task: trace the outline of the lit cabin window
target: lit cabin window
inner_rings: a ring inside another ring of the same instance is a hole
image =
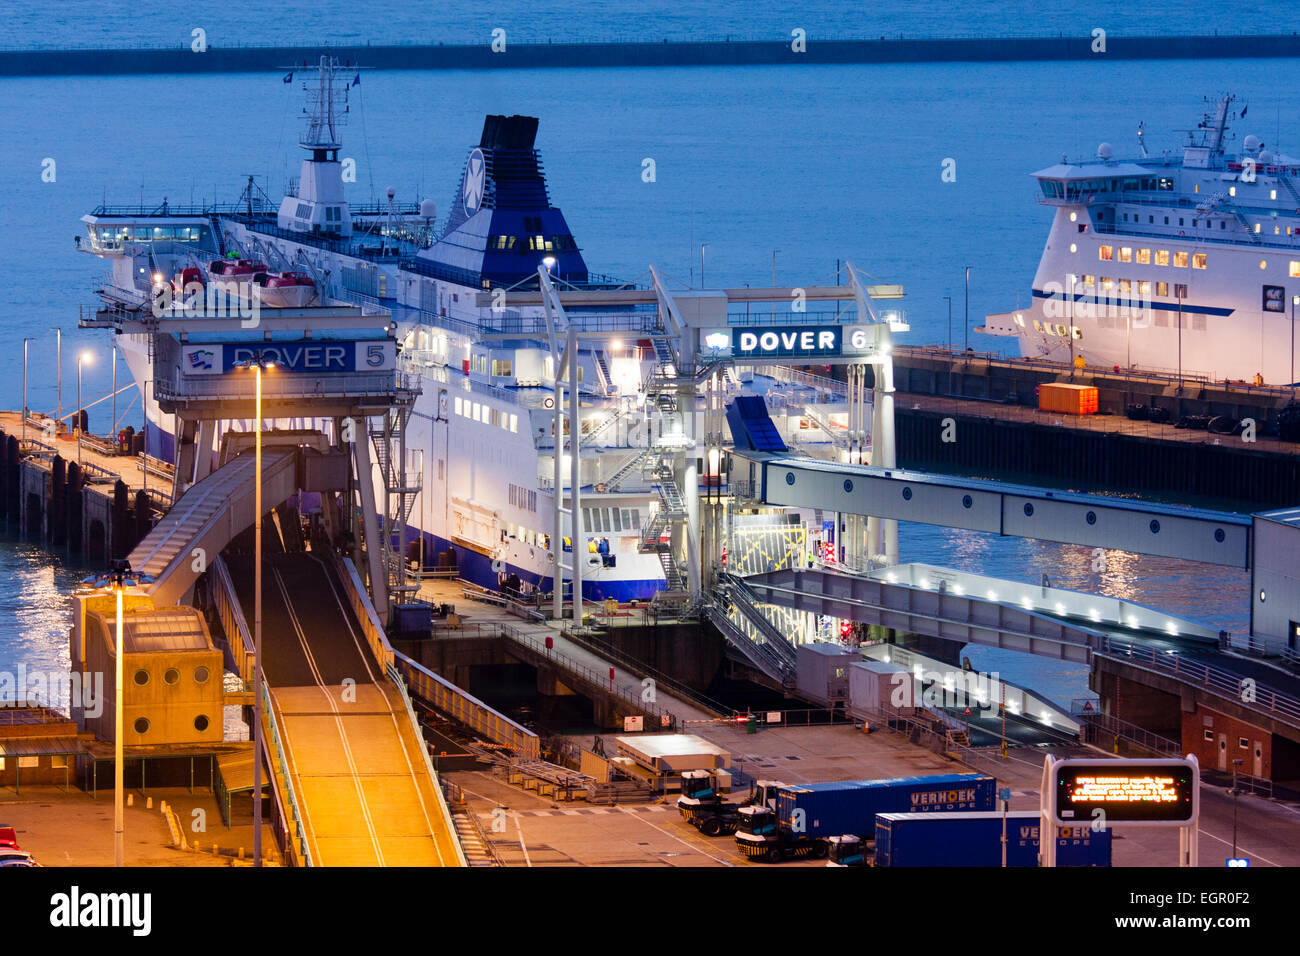
[[[1125,278],[1121,278],[1119,281],[1119,292],[1126,295],[1132,293],[1132,280]]]
[[[1069,249],[1071,254],[1077,253],[1077,244],[1071,242]]]
[[[1167,282],[1159,281],[1156,284],[1156,295],[1159,297],[1167,297],[1169,294],[1169,286]]]
[[[1082,285],[1089,288],[1095,287],[1096,281],[1096,277],[1089,274],[1082,275]]]
[[[1273,188],[1270,192],[1270,200],[1277,200],[1277,190]]]
[[[1151,249],[1143,248],[1136,250],[1135,259],[1136,263],[1149,266],[1151,258]]]
[[[1015,322],[1020,328],[1024,328],[1025,326],[1023,315],[1017,312],[1014,317]]]
[[[1112,246],[1108,245],[1101,245],[1099,248],[1099,261],[1113,261],[1114,255]]]
[[[1261,231],[1261,223],[1257,222],[1254,225],[1254,232],[1258,235]]]
[[[1199,184],[1195,184],[1194,187],[1194,193],[1199,193]]]
[[[1229,189],[1229,194],[1232,198],[1236,196],[1236,187],[1232,185]]]
[[[1100,279],[1100,283],[1102,290],[1108,292],[1113,290],[1114,286],[1114,281],[1113,277],[1103,276]]]
[[[1147,280],[1140,280],[1138,283],[1138,291],[1141,296],[1145,297],[1149,297],[1151,293],[1151,282]]]
[[[1177,268],[1188,268],[1188,253],[1184,251],[1175,251],[1173,257],[1173,265]]]
[[[1266,260],[1261,259],[1259,262],[1259,268],[1264,271],[1267,267],[1267,263]]]
[[[1132,263],[1132,247],[1121,247],[1119,250],[1119,261],[1123,263]]]
[[[1157,266],[1169,266],[1170,261],[1169,250],[1154,250],[1154,264]]]
[[[463,402],[461,397],[458,396],[454,398],[454,413],[457,415],[463,415]]]
[[[1300,260],[1290,260],[1289,265],[1289,277],[1295,278],[1300,277]]]
[[[517,433],[518,429],[518,419],[516,414],[511,414],[509,418],[510,418],[510,431],[516,433]]]
[[[1201,253],[1197,253],[1192,256],[1192,267],[1195,269],[1207,269],[1207,254]]]

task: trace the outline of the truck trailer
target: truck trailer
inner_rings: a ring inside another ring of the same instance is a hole
[[[899,867],[1000,867],[1002,863],[1002,812],[958,812],[925,814],[885,813],[877,815],[875,834],[875,865]],[[1111,866],[1112,841],[1110,829],[1093,830],[1089,823],[1057,827],[1057,865],[1062,866]],[[1007,867],[1031,867],[1039,865],[1040,815],[1037,811],[1019,811],[1006,813]]]
[[[963,773],[784,786],[777,791],[776,810],[763,806],[741,807],[736,838],[738,850],[746,857],[774,862],[793,857],[825,857],[829,851],[827,837],[845,835],[867,838],[875,835],[875,818],[880,812],[933,813],[948,811],[985,811],[994,809],[995,780],[990,775]]]

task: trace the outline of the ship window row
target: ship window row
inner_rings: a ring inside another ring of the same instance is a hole
[[[531,546],[549,549],[550,545],[550,539],[548,534],[508,522],[502,529],[502,539],[513,538]]]
[[[1083,340],[1083,330],[1077,326],[1067,326],[1063,324],[1046,322],[1034,318],[1033,323],[1035,331],[1063,338],[1069,338],[1072,330],[1075,340]]]
[[[583,507],[583,526],[586,532],[595,533],[603,533],[632,532],[640,530],[640,518],[639,509],[600,508],[589,508]]]
[[[102,243],[129,241],[150,241],[161,240],[184,241],[202,241],[207,229],[202,226],[194,226],[156,227],[101,226],[92,231],[92,236],[97,236]]]
[[[1206,253],[1192,253],[1176,250],[1171,253],[1169,250],[1140,248],[1125,246],[1117,247],[1103,244],[1099,246],[1099,261],[1114,261],[1144,265],[1152,264],[1158,266],[1168,267],[1171,263],[1176,268],[1187,268],[1189,264],[1195,269],[1208,269],[1208,258]]]
[[[1139,190],[1155,191],[1160,190],[1171,190],[1175,187],[1172,179],[1163,177],[1130,177],[1073,181],[1057,181],[1045,180],[1041,182],[1042,191],[1047,198],[1078,199],[1087,194]]]
[[[543,251],[547,252],[577,250],[576,243],[571,235],[554,235],[549,237],[539,234],[520,237],[504,234],[489,237],[488,248],[499,251]]]
[[[1169,297],[1171,284],[1165,281],[1157,281],[1101,276],[1096,276],[1085,274],[1080,277],[1081,286],[1085,291],[1094,292],[1098,289],[1105,293],[1117,291],[1121,294],[1131,294],[1135,292],[1142,296],[1150,296],[1153,290],[1156,297]],[[1187,298],[1187,285],[1179,282],[1172,285],[1175,298]]]
[[[518,432],[518,415],[513,413],[506,413],[487,404],[476,402],[456,396],[453,407],[456,415],[465,417],[474,421],[498,427],[514,433]]]
[[[535,490],[531,490],[511,483],[508,487],[510,504],[515,507],[536,513],[537,507],[537,494]]]
[[[1192,218],[1191,223],[1192,228],[1200,228],[1203,222],[1205,228],[1211,228],[1216,221],[1221,231],[1227,229],[1228,218],[1221,218],[1217,220],[1212,220],[1208,217],[1203,220],[1196,218]],[[1136,213],[1131,214],[1131,220],[1129,213],[1124,213],[1122,221],[1126,222],[1141,223],[1140,215]],[[1177,226],[1182,227],[1186,226],[1186,217],[1177,217]],[[1163,225],[1172,225],[1170,216],[1163,216]],[[1155,224],[1155,216],[1148,214],[1147,219],[1148,224]],[[1105,218],[1099,214],[1098,219]]]

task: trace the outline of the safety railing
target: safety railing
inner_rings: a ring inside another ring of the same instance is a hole
[[[286,838],[291,851],[296,853],[302,864],[309,867],[314,865],[311,855],[297,796],[293,786],[270,696],[268,685],[261,681],[262,711],[270,732],[264,738],[271,743],[275,765],[284,787],[284,795],[288,802],[289,817],[285,828],[292,827],[292,832],[286,832]],[[280,802],[280,790],[273,786],[277,801]],[[261,795],[255,795],[256,800]]]
[[[538,736],[400,652],[394,652],[394,667],[406,680],[415,696],[489,740],[509,748],[524,759],[540,759],[540,741]],[[493,635],[500,632],[494,628]]]
[[[1300,700],[1258,685],[1253,679],[1225,669],[1186,659],[1180,654],[1106,639],[1103,648],[1094,652],[1099,656],[1126,662],[1175,676],[1183,682],[1200,687],[1241,704],[1245,704],[1292,726],[1300,728]]]
[[[522,634],[511,625],[501,624],[501,634],[513,643],[533,653],[538,661],[547,662],[584,681],[597,690],[623,701],[645,717],[652,718],[654,727],[663,730],[672,730],[677,722],[676,715],[643,699],[644,690],[640,684],[619,686],[609,672],[600,673],[572,658],[545,646],[544,641]]]
[[[438,783],[438,777],[434,768],[425,743],[419,719],[413,706],[401,673],[394,663],[389,663],[386,668],[386,673],[398,690],[423,757],[431,787],[435,794],[441,816],[451,832],[455,832],[450,810],[441,787]],[[461,866],[467,866],[468,863],[459,839],[452,839],[451,842],[455,849]]]
[[[1138,725],[1111,715],[1093,711],[1079,711],[1072,707],[1072,713],[1081,720],[1084,742],[1097,746],[1108,747],[1119,740],[1123,740],[1140,749],[1161,757],[1181,755],[1181,742],[1157,734]]]
[[[251,661],[254,653],[253,640],[226,565],[223,559],[218,554],[209,567],[213,583],[212,594],[215,607],[238,671],[245,682],[252,679]]]
[[[674,695],[692,701],[705,709],[721,714],[734,714],[734,709],[696,690],[655,668],[625,654],[611,644],[565,629],[563,633],[565,638],[634,673],[638,673],[653,680],[658,687],[671,691]]]
[[[367,595],[356,569],[350,558],[335,555],[336,567],[339,569],[344,591],[350,606],[361,627],[362,633],[379,663],[386,669],[393,665],[395,653]]]

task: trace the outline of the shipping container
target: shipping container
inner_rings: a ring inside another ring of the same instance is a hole
[[[1001,867],[1002,812],[923,814],[886,813],[876,816],[875,843],[875,866],[956,867]],[[1058,827],[1057,866],[1111,866],[1111,830],[1093,831],[1089,823]],[[1036,811],[1017,811],[1006,814],[1007,867],[1032,867],[1038,865],[1040,814]]]
[[[927,812],[991,810],[994,806],[994,777],[975,773],[963,773],[785,786],[778,793],[777,815],[782,828],[814,838],[845,834],[869,837],[875,833],[875,814],[890,812]]]
[[[1099,396],[1097,387],[1066,383],[1044,383],[1039,386],[1039,410],[1078,415],[1096,414],[1099,409]]]

